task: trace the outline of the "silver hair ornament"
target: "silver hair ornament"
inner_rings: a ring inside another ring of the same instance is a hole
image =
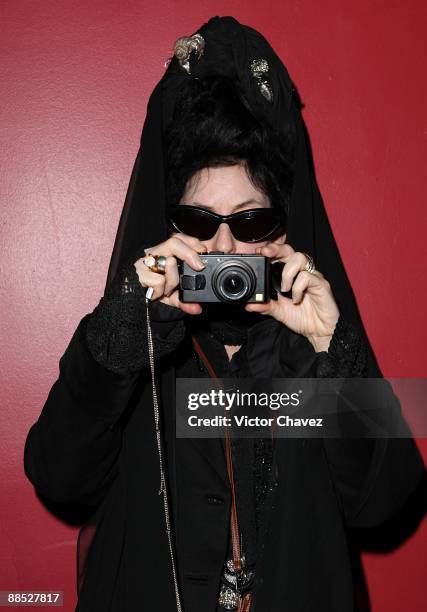
[[[184,68],[190,75],[190,70],[189,59],[192,52],[195,51],[198,60],[203,55],[205,46],[204,38],[198,33],[197,33],[190,37],[181,37],[175,42],[174,49],[174,54],[182,68]]]
[[[269,102],[273,102],[273,94],[271,86],[268,80],[265,75],[267,75],[269,70],[269,66],[267,60],[263,59],[255,59],[251,62],[251,66],[250,66],[253,77],[256,79],[260,92]]]

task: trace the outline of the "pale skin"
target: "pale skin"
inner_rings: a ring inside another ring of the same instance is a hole
[[[202,313],[202,305],[195,303],[181,303],[178,294],[179,277],[176,258],[185,260],[192,268],[200,270],[204,267],[197,252],[222,251],[227,254],[240,253],[257,253],[285,263],[282,275],[282,291],[288,291],[292,284],[292,299],[278,295],[278,299],[260,304],[245,304],[245,310],[271,316],[295,332],[306,336],[316,352],[327,351],[339,316],[339,310],[329,283],[320,271],[310,273],[304,270],[307,260],[303,253],[295,251],[286,241],[286,233],[271,241],[247,243],[236,240],[227,224],[223,223],[211,239],[202,241],[198,238],[175,232],[168,240],[148,248],[146,252],[167,257],[165,275],[151,271],[145,264],[142,257],[134,263],[142,287],[153,287],[152,299],[179,308],[190,316]],[[243,164],[213,168],[205,168],[196,173],[189,182],[179,204],[198,206],[209,209],[219,214],[227,215],[247,209],[271,206],[269,198],[252,184]],[[230,360],[240,346],[224,345]]]

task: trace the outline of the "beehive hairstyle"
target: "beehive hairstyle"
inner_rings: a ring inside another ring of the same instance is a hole
[[[214,75],[197,79],[187,80],[177,99],[173,118],[165,134],[166,164],[166,198],[167,206],[178,204],[188,182],[199,169],[242,164],[252,184],[269,198],[272,206],[277,207],[287,214],[289,210],[293,179],[293,165],[295,142],[292,130],[281,139],[264,123],[255,118],[240,95],[235,85],[229,78]]]

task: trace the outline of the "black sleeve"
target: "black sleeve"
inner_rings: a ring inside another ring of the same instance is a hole
[[[362,413],[367,410],[371,419],[376,413],[379,425],[385,422],[395,432],[406,432],[406,437],[324,438],[324,449],[346,524],[350,527],[373,527],[391,517],[401,508],[411,492],[415,489],[425,470],[422,458],[402,415],[400,403],[387,380],[382,379],[367,385],[361,384],[352,397],[353,409],[338,416],[345,421],[344,430],[351,431],[354,406]],[[364,336],[358,328],[340,317],[328,351],[319,353],[317,364],[317,376],[334,378],[367,377],[367,344]]]
[[[365,377],[367,374],[367,346],[364,337],[358,328],[340,315],[338,320],[327,352],[323,351],[318,353],[317,360],[317,370],[316,375],[319,377],[341,378],[350,377]]]
[[[115,292],[122,283],[124,276],[107,292],[96,309],[81,320],[59,364],[59,377],[53,385],[40,415],[29,431],[24,448],[24,469],[27,476],[39,492],[51,500],[63,503],[79,503],[92,506],[100,503],[118,472],[118,459],[122,442],[122,428],[120,418],[137,386],[149,380],[145,319],[145,301],[142,294],[132,293],[120,295]],[[156,354],[162,356],[169,354],[176,348],[183,336],[182,312],[176,313],[178,309],[162,304],[156,309],[153,324],[153,340]]]
[[[95,359],[106,368],[116,373],[129,374],[149,367],[146,300],[145,295],[146,289],[142,287],[133,263],[138,257],[137,253],[129,263],[124,266],[107,289],[104,296],[88,321],[86,338],[89,349]],[[148,302],[151,328],[153,336],[154,354],[156,361],[174,350],[183,339],[185,333],[184,322],[185,312],[156,300]]]

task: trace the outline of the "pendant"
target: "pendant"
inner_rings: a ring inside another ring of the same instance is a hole
[[[234,563],[232,558],[225,563],[221,579],[222,583],[219,596],[218,603],[226,610],[230,610],[234,611],[238,610],[241,598],[253,585],[255,575],[255,571],[249,568],[245,568],[245,555],[241,555],[241,569],[238,573],[234,568]]]

